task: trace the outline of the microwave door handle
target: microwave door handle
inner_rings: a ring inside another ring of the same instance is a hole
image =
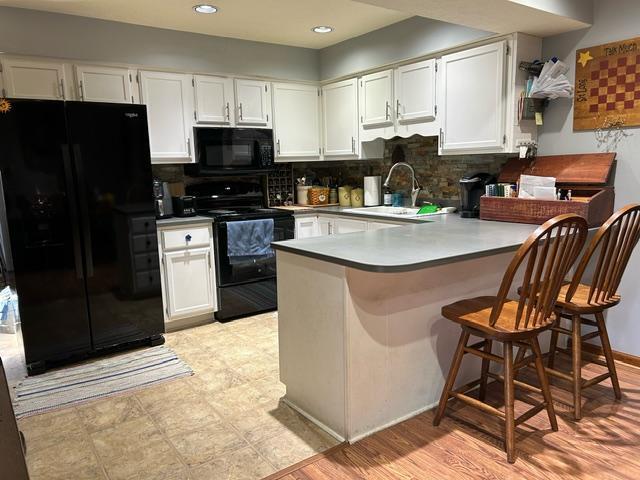
[[[69,216],[71,224],[71,228],[76,276],[80,280],[84,278],[82,262],[81,242],[79,229],[77,199],[71,164],[71,158],[68,144],[61,145],[66,188],[66,195],[69,211]]]
[[[92,243],[89,220],[90,221],[87,203],[88,198],[87,196],[88,192],[84,175],[80,145],[74,143],[73,148],[74,161],[73,164],[75,168],[76,177],[78,182],[79,194],[78,196],[79,200],[83,237],[85,246],[86,274],[87,278],[93,277],[94,273],[94,269],[92,251]]]

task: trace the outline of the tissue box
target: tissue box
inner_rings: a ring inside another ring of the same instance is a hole
[[[572,190],[572,201],[489,197],[483,196],[480,200],[480,219],[519,223],[540,224],[551,218],[564,213],[575,213],[585,218],[590,227],[600,226],[613,212],[615,196],[613,182],[615,171],[615,153],[589,154],[542,156],[532,159],[511,159],[504,166],[499,176],[498,182],[516,183],[521,174],[556,177],[556,187]]]

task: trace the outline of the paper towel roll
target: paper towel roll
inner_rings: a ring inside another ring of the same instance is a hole
[[[377,206],[381,204],[381,176],[364,176],[364,206]]]

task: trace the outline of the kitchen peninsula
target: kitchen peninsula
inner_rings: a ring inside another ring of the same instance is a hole
[[[438,401],[458,338],[457,326],[441,317],[440,310],[443,305],[468,297],[495,294],[511,256],[537,226],[466,219],[451,214],[431,217],[429,222],[404,225],[398,228],[273,243],[277,255],[279,320],[280,378],[287,388],[284,400],[337,438],[352,442],[434,406]],[[479,376],[479,364],[474,359],[464,362],[458,379],[463,384]]]

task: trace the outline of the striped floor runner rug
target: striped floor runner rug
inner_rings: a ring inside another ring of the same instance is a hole
[[[25,379],[16,385],[14,409],[17,418],[22,418],[114,395],[193,374],[192,369],[172,350],[164,345],[122,354],[73,367],[65,368]]]

